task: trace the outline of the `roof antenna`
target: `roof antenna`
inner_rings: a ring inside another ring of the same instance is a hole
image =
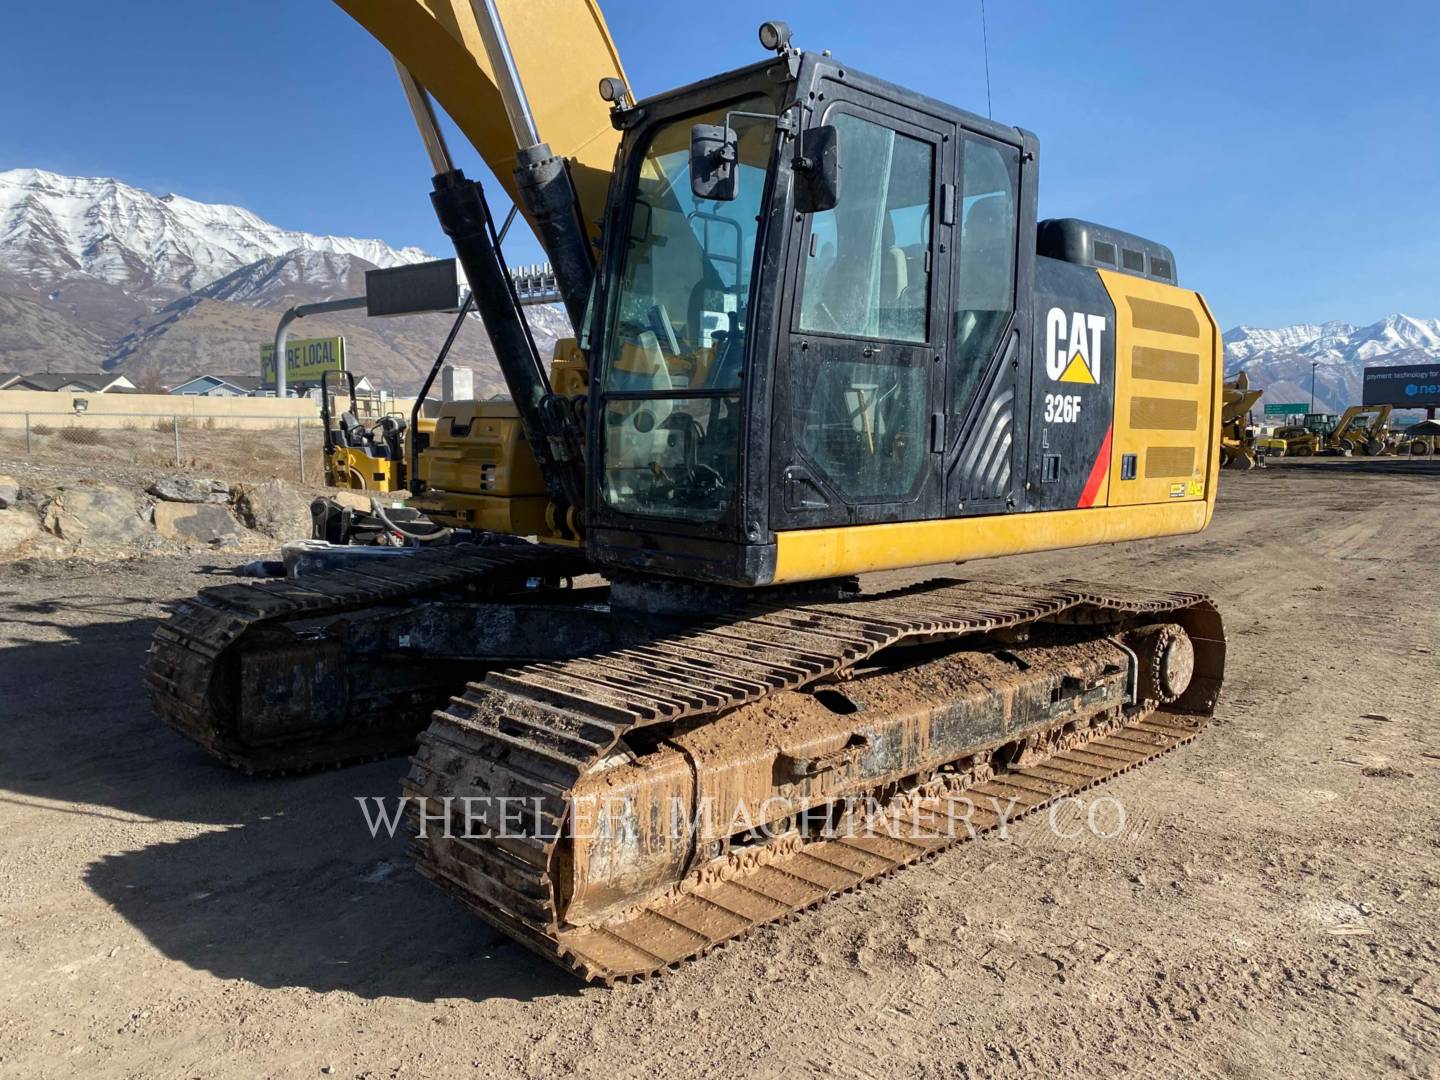
[[[986,24],[985,7],[984,0],[979,0],[982,20],[982,40],[984,52],[987,99],[987,117],[993,120],[993,106],[991,100],[990,71],[988,53],[988,32]]]

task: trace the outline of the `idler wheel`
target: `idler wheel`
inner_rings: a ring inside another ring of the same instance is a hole
[[[1140,700],[1168,704],[1183,695],[1191,683],[1195,666],[1194,646],[1185,630],[1177,624],[1157,624],[1125,632],[1124,642],[1134,651],[1139,661],[1137,696]]]

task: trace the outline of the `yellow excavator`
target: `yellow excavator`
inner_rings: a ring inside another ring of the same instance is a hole
[[[1216,607],[1196,593],[1070,581],[1024,586],[947,575],[861,586],[859,574],[1198,532],[1216,502],[1223,383],[1220,332],[1201,296],[1178,285],[1174,254],[1162,244],[1079,219],[1036,220],[1040,144],[1033,134],[936,101],[794,44],[784,23],[764,23],[756,63],[637,100],[596,5],[588,0],[336,0],[392,53],[434,174],[430,201],[456,250],[513,400],[461,406],[437,421],[417,495],[464,514],[456,540],[278,580],[205,589],[157,629],[145,674],[152,701],[166,722],[231,765],[254,773],[316,768],[399,751],[414,754],[404,792],[420,871],[515,940],[584,977],[609,982],[648,976],[1141,764],[1193,738],[1215,710],[1226,644]],[[485,192],[455,167],[433,109],[437,101],[481,154],[548,254],[576,333],[546,365],[530,339]]]

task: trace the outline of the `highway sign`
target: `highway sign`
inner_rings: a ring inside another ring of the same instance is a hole
[[[1301,403],[1280,403],[1276,404],[1268,403],[1264,405],[1264,415],[1304,415],[1308,410],[1307,403]]]

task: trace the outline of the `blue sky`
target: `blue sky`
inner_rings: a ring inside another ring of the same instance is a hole
[[[1394,311],[1440,317],[1440,7],[1433,0],[1173,3],[987,0],[994,117],[1035,131],[1041,139],[1041,215],[1087,217],[1172,245],[1184,283],[1205,293],[1222,324],[1274,325],[1334,318],[1364,323]],[[369,236],[447,253],[427,202],[428,171],[387,56],[370,37],[327,0],[217,0],[211,2],[71,0],[11,11],[0,44],[0,168],[34,166],[65,173],[114,176],[149,190],[244,205],[276,224],[310,231]],[[601,0],[633,85],[642,96],[752,61],[761,55],[754,31],[764,18],[786,18],[803,48],[829,49],[852,65],[972,110],[986,111],[979,0],[911,0],[906,5],[842,0]],[[515,263],[539,257],[529,237],[506,252]]]

